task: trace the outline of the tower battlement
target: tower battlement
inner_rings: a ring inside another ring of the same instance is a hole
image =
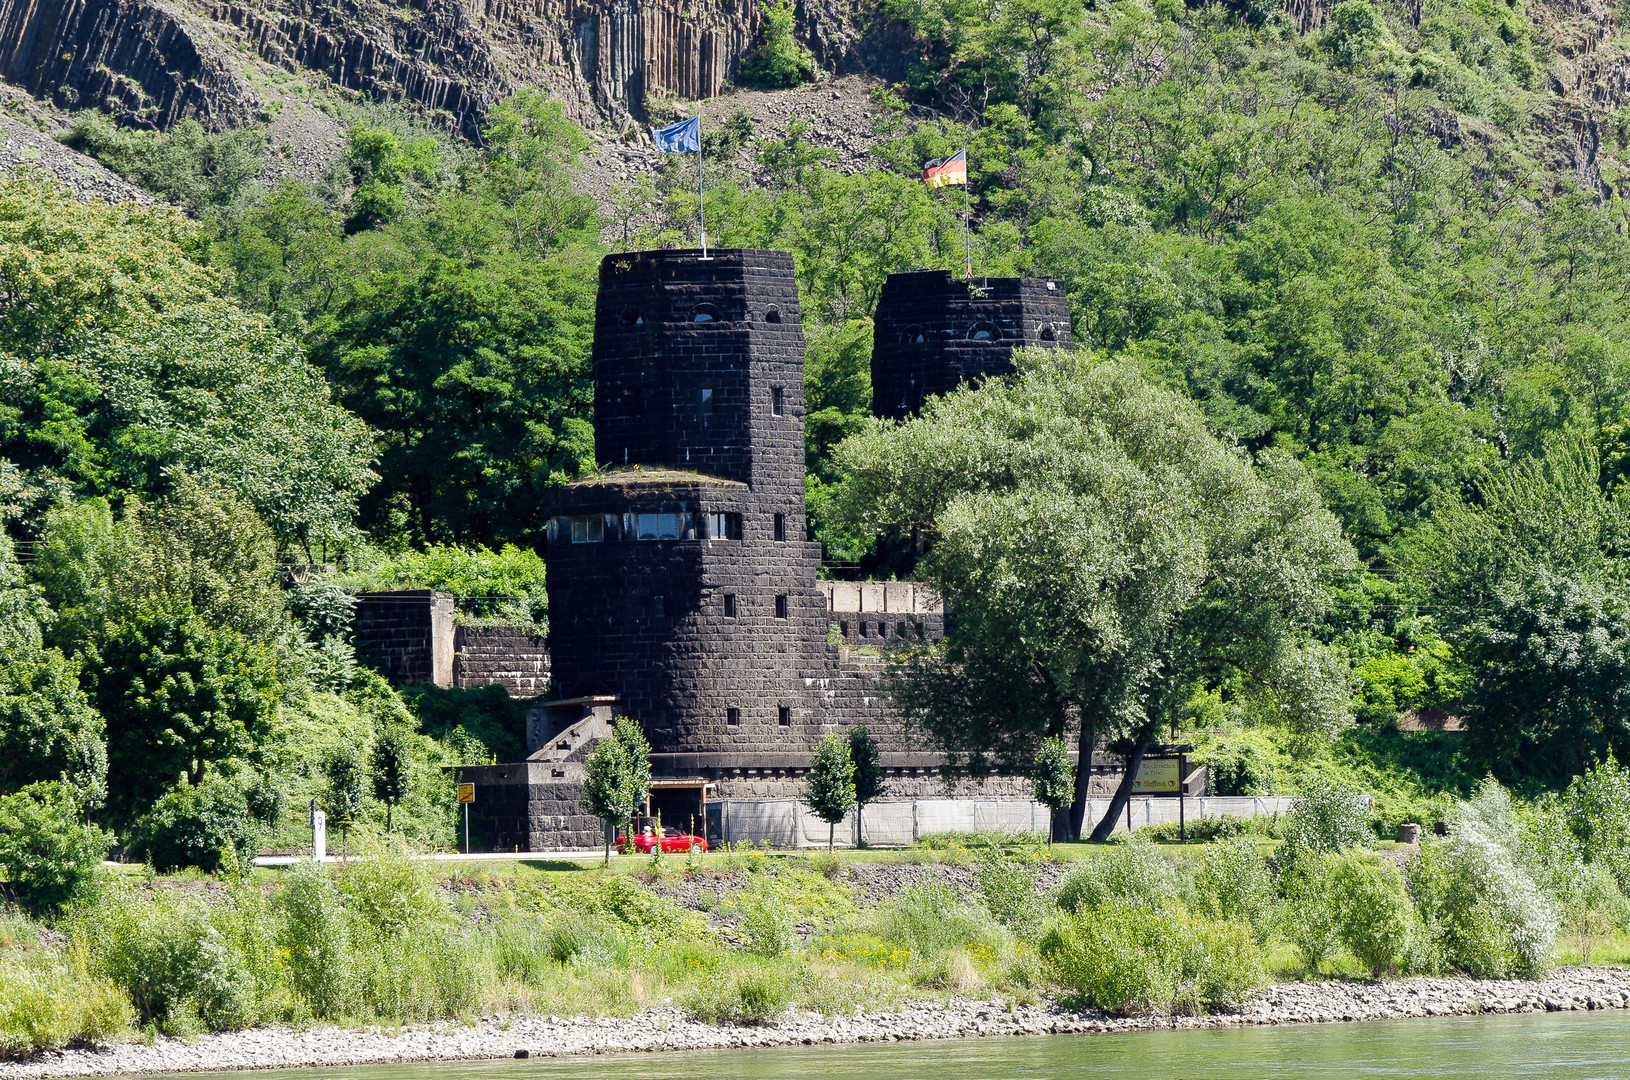
[[[954,278],[949,270],[890,274],[882,290],[874,322],[874,344],[871,365],[874,414],[896,420],[917,414],[927,396],[946,394],[961,384],[1012,371],[1011,352],[1021,346],[1071,347],[1069,312],[1064,290],[1051,280],[1028,278],[985,278],[972,283]]]

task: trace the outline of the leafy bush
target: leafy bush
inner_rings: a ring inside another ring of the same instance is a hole
[[[1610,872],[1598,863],[1583,867],[1579,878],[1564,904],[1563,923],[1567,934],[1579,949],[1582,961],[1589,964],[1592,954],[1621,930],[1630,925],[1630,905]]]
[[[288,975],[294,994],[315,1017],[333,1017],[350,1001],[353,978],[353,961],[348,921],[339,892],[321,864],[300,863],[286,876],[280,902],[285,918],[278,942],[288,957]]]
[[[1567,795],[1568,820],[1587,860],[1603,863],[1613,871],[1622,889],[1630,888],[1630,772],[1609,755],[1606,759],[1593,765],[1571,782]]]
[[[1037,861],[1022,851],[991,846],[979,849],[974,878],[985,906],[998,921],[1022,940],[1034,940],[1047,916],[1046,904],[1038,887]]]
[[[1331,903],[1336,912],[1337,935],[1354,957],[1377,977],[1397,967],[1410,953],[1418,920],[1408,892],[1395,865],[1367,852],[1351,852],[1334,858],[1327,879]]]
[[[128,998],[111,980],[90,975],[80,950],[34,950],[0,953],[0,1059],[25,1056],[75,1043],[103,1041],[128,1029],[133,1014]]]
[[[742,928],[746,936],[746,947],[749,952],[766,957],[778,956],[792,949],[795,943],[792,918],[785,900],[770,879],[761,877],[754,880],[742,893],[737,903],[743,919]]]
[[[0,798],[0,872],[4,872],[7,889],[20,908],[38,915],[58,911],[94,896],[101,877],[101,864],[112,839],[101,830],[80,820],[80,809],[73,791],[64,783],[52,782],[29,785],[15,794]]]
[[[1304,857],[1281,879],[1285,897],[1282,925],[1285,936],[1300,952],[1309,970],[1316,974],[1320,965],[1339,946],[1340,914],[1334,903],[1329,878],[1329,857]]]
[[[214,777],[197,786],[182,786],[159,799],[148,813],[138,820],[131,831],[130,848],[133,853],[148,860],[161,873],[184,867],[197,867],[213,873],[221,867],[224,854],[244,862],[254,855],[262,832],[256,815],[251,813],[243,788],[234,780]]]
[[[409,550],[367,569],[339,577],[337,583],[360,589],[435,589],[453,594],[461,622],[529,626],[539,633],[547,629],[547,593],[544,562],[535,552],[506,543],[496,552],[480,546],[471,549],[433,543],[423,551]]]
[[[743,60],[740,70],[740,79],[744,85],[761,89],[777,89],[796,86],[813,78],[813,62],[808,52],[797,40],[795,33],[795,14],[792,0],[763,0],[761,7],[760,45]]]
[[[776,971],[749,968],[718,975],[704,982],[683,999],[683,1005],[688,1015],[697,1020],[715,1023],[725,1021],[740,1024],[763,1024],[781,1016],[789,1003],[788,980]]]
[[[74,940],[87,952],[91,974],[110,979],[127,993],[142,1023],[153,1023],[171,1034],[186,1035],[202,1030],[240,1029],[270,1018],[262,974],[268,967],[265,958],[246,955],[242,936],[223,933],[206,901],[199,896],[185,897],[170,890],[144,891],[123,887],[94,908],[77,915],[70,930]]]
[[[1286,820],[1284,832],[1284,857],[1289,863],[1305,856],[1336,852],[1352,847],[1367,846],[1374,837],[1368,821],[1368,804],[1361,793],[1329,778],[1316,777],[1305,784]]]
[[[918,957],[939,957],[951,949],[982,943],[993,943],[1001,937],[999,929],[980,909],[963,903],[937,876],[911,884],[871,911],[866,929],[876,937],[908,950]]]
[[[1055,894],[1055,900],[1065,911],[1073,913],[1098,906],[1112,899],[1140,900],[1149,903],[1177,897],[1179,885],[1171,864],[1146,837],[1140,835],[1125,843],[1111,847],[1102,856],[1084,860],[1067,875]]]
[[[1475,798],[1454,810],[1447,837],[1438,841],[1426,840],[1410,865],[1410,885],[1423,920],[1445,963],[1475,976],[1493,977],[1510,975],[1537,976],[1550,967],[1561,918],[1556,903],[1542,892],[1520,861],[1521,837],[1512,818],[1509,799],[1497,783],[1486,781]]]
[[[1247,796],[1272,795],[1275,791],[1275,775],[1271,757],[1250,741],[1225,741],[1208,749],[1201,762],[1208,767],[1211,793],[1220,796]]]
[[[1194,886],[1197,912],[1213,919],[1230,919],[1244,922],[1249,925],[1258,944],[1264,944],[1272,932],[1278,916],[1278,901],[1267,863],[1252,841],[1235,839],[1212,846],[1206,853],[1195,875]]]
[[[1179,902],[1168,900],[1150,904],[1118,896],[1098,906],[1078,908],[1043,939],[1041,954],[1064,987],[1084,1005],[1123,1015],[1176,1011],[1189,1012],[1223,1008],[1244,1001],[1265,982],[1260,953],[1245,924],[1191,917]]]

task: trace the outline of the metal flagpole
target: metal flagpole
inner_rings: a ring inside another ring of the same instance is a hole
[[[965,146],[963,153],[965,164],[964,180],[965,206],[964,224],[965,228],[965,249],[968,281],[972,281],[971,244],[970,224],[971,212],[971,197],[969,191],[971,184],[971,177],[968,173],[967,147]]]
[[[703,192],[703,146],[701,136],[701,128],[700,111],[698,111],[697,135],[698,141],[698,184],[699,206],[699,227],[703,259],[708,259],[705,227],[705,198]]]

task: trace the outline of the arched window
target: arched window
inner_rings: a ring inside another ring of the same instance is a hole
[[[643,319],[637,309],[631,306],[624,308],[620,314],[620,322],[624,325],[631,326],[643,324]]]
[[[775,306],[771,306],[766,309],[763,317],[765,322],[772,323],[780,323],[782,319],[781,313],[779,308]]]
[[[973,324],[968,333],[968,339],[973,340],[995,340],[1000,338],[1000,332],[994,324],[987,321],[983,321]]]
[[[913,324],[907,327],[901,336],[902,343],[911,344],[919,344],[928,342],[927,331],[920,325]]]
[[[1057,333],[1053,324],[1047,324],[1042,329],[1040,333],[1040,339],[1044,341],[1055,341],[1057,338]]]
[[[714,305],[707,303],[697,304],[694,310],[692,321],[696,323],[702,323],[720,320],[721,316],[720,310]]]

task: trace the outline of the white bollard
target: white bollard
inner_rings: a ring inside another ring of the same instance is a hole
[[[326,857],[326,814],[320,810],[312,810],[311,815],[311,822],[313,837],[313,857],[315,862],[320,863],[324,862]]]

